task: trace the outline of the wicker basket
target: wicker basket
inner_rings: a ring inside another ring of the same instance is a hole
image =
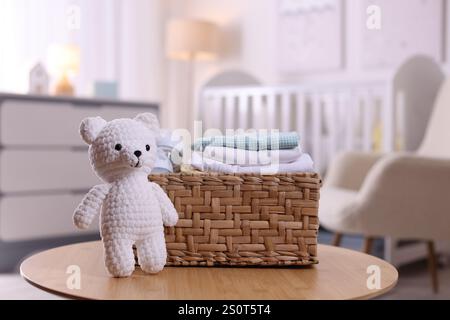
[[[165,227],[168,256],[167,265],[198,266],[230,265],[235,266],[245,266],[252,265],[263,266],[308,265],[317,263],[318,204],[321,181],[319,175],[313,173],[283,174],[266,176],[257,174],[233,175],[204,173],[200,174],[183,174],[151,175],[149,179],[158,184],[166,191],[179,214],[179,223],[174,227]]]

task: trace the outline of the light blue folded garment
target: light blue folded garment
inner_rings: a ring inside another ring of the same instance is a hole
[[[157,152],[157,156],[154,167],[151,172],[152,174],[159,173],[170,173],[174,172],[172,163],[169,158],[167,153],[162,149],[158,148]]]
[[[160,137],[158,138],[157,145],[158,150],[157,151],[157,158],[155,162],[154,168],[152,169],[151,173],[170,173],[174,172],[173,165],[169,157],[169,155],[173,149],[179,141],[174,140],[170,131],[162,129],[160,133]]]
[[[234,148],[256,151],[265,150],[275,150],[292,149],[298,147],[299,143],[299,138],[297,132],[288,132],[286,133],[260,134],[245,134],[241,135],[219,136],[206,137],[198,139],[192,144],[192,149],[196,151],[203,151],[208,146]]]

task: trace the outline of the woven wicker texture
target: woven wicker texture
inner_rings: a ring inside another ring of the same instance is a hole
[[[238,266],[253,265],[308,265],[317,263],[318,205],[321,180],[318,174],[284,174],[267,176],[257,175],[225,175],[209,173],[193,174],[150,175],[149,179],[158,184],[166,191],[179,214],[179,221],[175,227],[165,227],[165,233],[168,256],[167,265],[207,266],[220,265],[234,265]]]

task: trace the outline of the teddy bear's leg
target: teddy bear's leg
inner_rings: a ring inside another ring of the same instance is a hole
[[[165,242],[164,233],[162,232],[158,232],[148,236],[147,238],[136,243],[138,259],[139,264],[141,268],[144,272],[151,273],[157,273],[163,269],[166,263],[167,258],[167,254]]]
[[[131,275],[135,268],[135,261],[132,247],[134,242],[133,240],[125,239],[112,239],[103,241],[104,246],[105,265],[110,274],[115,277],[126,277]]]

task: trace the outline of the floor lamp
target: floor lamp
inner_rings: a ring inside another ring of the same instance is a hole
[[[195,65],[197,61],[212,60],[216,58],[218,49],[218,29],[216,25],[207,21],[191,19],[175,19],[168,22],[166,33],[166,52],[169,59],[176,60],[181,60],[187,62],[187,83],[185,87],[186,104],[188,109],[187,125],[187,129],[193,133],[193,125],[197,115],[198,111],[195,105],[195,101],[194,97],[195,91]]]

